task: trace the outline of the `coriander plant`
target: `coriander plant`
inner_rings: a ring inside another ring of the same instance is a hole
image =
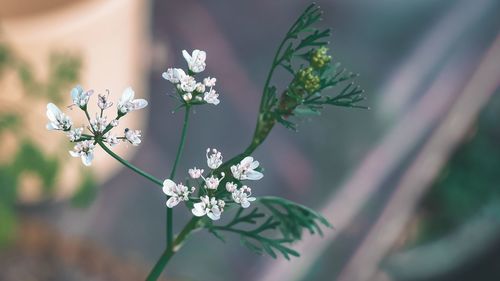
[[[121,118],[147,106],[147,100],[134,98],[134,91],[130,88],[125,89],[116,107],[114,119],[109,120],[104,113],[113,106],[107,95],[98,94],[97,103],[100,110],[93,115],[87,111],[87,104],[94,91],[85,91],[80,85],[70,90],[74,106],[80,108],[87,118],[89,124],[86,128],[73,126],[71,119],[52,103],[47,104],[48,130],[62,130],[75,145],[69,155],[80,158],[85,166],[91,165],[95,149],[99,147],[125,166],[161,187],[166,196],[166,248],[146,280],[157,280],[169,261],[194,230],[205,229],[224,242],[225,233],[240,235],[242,244],[251,250],[276,258],[280,255],[285,258],[298,257],[299,253],[291,248],[292,244],[301,239],[304,229],[313,234],[323,235],[321,226],[331,227],[330,223],[319,214],[308,208],[280,197],[268,196],[255,196],[250,186],[252,181],[257,181],[264,177],[259,163],[251,155],[260,146],[277,123],[294,130],[296,126],[295,120],[303,115],[318,114],[328,105],[364,108],[358,103],[364,99],[363,91],[352,82],[346,83],[357,75],[340,68],[340,63],[333,63],[328,51],[326,38],[331,34],[328,29],[322,30],[312,26],[319,21],[322,13],[318,5],[310,4],[287,32],[276,53],[264,85],[258,118],[253,137],[248,147],[239,154],[225,161],[221,152],[214,148],[206,149],[206,167],[188,169],[190,179],[184,182],[176,180],[176,169],[182,155],[191,109],[197,106],[215,106],[220,103],[219,95],[215,88],[216,78],[198,76],[206,69],[206,52],[197,49],[190,53],[184,50],[182,54],[187,63],[187,69],[170,68],[162,74],[163,78],[173,84],[179,103],[177,109],[184,109],[184,120],[178,149],[171,172],[166,179],[162,180],[147,173],[123,159],[112,151],[112,147],[122,142],[128,142],[135,146],[141,143],[141,130],[124,129],[120,135],[114,134]],[[193,215],[182,230],[175,236],[172,226],[174,208],[178,208],[183,204]],[[288,72],[290,76],[289,84],[281,89],[273,85],[273,76],[280,70]],[[324,92],[342,84],[340,90],[328,95]],[[224,223],[218,223],[222,215],[230,218]]]

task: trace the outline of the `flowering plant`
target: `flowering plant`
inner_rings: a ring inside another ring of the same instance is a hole
[[[329,222],[313,210],[282,198],[269,196],[254,197],[250,186],[252,181],[259,181],[264,175],[260,163],[251,156],[255,149],[262,144],[277,122],[291,129],[296,129],[295,118],[308,114],[318,114],[327,105],[351,107],[362,107],[358,103],[364,99],[363,91],[352,82],[344,85],[341,91],[333,95],[323,95],[323,91],[357,76],[340,68],[339,63],[333,64],[324,40],[330,33],[329,29],[321,30],[312,27],[320,18],[321,12],[318,6],[311,4],[292,26],[278,48],[265,83],[256,127],[251,144],[241,153],[224,162],[222,153],[216,148],[206,149],[206,168],[193,167],[187,171],[190,179],[184,182],[175,181],[176,169],[182,153],[191,109],[196,106],[210,105],[215,106],[220,103],[219,95],[214,88],[217,80],[211,77],[197,78],[206,68],[206,52],[199,50],[181,52],[189,67],[185,70],[178,68],[169,68],[162,74],[163,78],[173,84],[179,101],[179,108],[184,108],[184,122],[179,146],[172,170],[168,178],[161,180],[134,166],[114,153],[110,148],[122,142],[128,142],[135,146],[141,144],[141,131],[125,128],[120,136],[112,133],[119,124],[119,120],[132,112],[146,107],[148,103],[143,99],[134,99],[134,91],[130,88],[125,89],[116,107],[116,116],[108,122],[105,112],[113,106],[107,95],[98,95],[97,101],[99,112],[92,117],[87,106],[93,94],[93,90],[86,91],[80,86],[73,87],[71,94],[73,105],[83,111],[89,123],[87,127],[73,127],[71,119],[52,103],[47,104],[48,129],[63,131],[75,145],[69,155],[81,158],[84,165],[91,165],[96,147],[100,147],[106,152],[127,167],[161,187],[166,196],[167,247],[146,280],[156,280],[172,257],[180,248],[190,233],[198,229],[205,229],[224,242],[223,232],[240,235],[243,245],[258,253],[267,254],[275,258],[280,254],[287,259],[300,255],[289,245],[301,239],[303,231],[307,230],[312,234],[323,234],[320,225],[330,227]],[[194,216],[174,238],[172,227],[173,212],[180,205],[185,205]],[[280,68],[292,75],[289,84],[279,92],[277,87],[271,84],[275,73]],[[219,219],[226,214],[231,217],[226,223],[220,224]]]

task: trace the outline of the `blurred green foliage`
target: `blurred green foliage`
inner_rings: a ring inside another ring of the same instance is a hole
[[[470,138],[457,149],[425,198],[421,207],[425,215],[418,243],[424,243],[446,234],[455,229],[468,219],[488,208],[490,215],[500,218],[500,212],[491,213],[491,210],[500,210],[499,208],[492,208],[487,206],[500,205],[500,128],[497,123],[500,118],[500,93],[497,93],[481,114]]]
[[[0,166],[0,246],[8,244],[14,236],[16,225],[15,207],[20,180],[23,173],[28,172],[36,175],[41,179],[44,195],[49,195],[53,188],[59,171],[60,164],[56,156],[48,156],[21,130],[23,119],[22,112],[9,111],[0,113],[0,136],[7,132],[14,135],[18,144],[12,160]],[[49,58],[49,75],[46,81],[38,81],[30,65],[12,51],[7,44],[0,43],[0,76],[9,71],[15,72],[23,87],[25,94],[35,99],[42,99],[47,98],[57,103],[62,103],[65,91],[78,81],[81,67],[80,57],[61,53],[52,53]],[[95,183],[88,172],[83,178],[78,191],[72,201],[77,206],[85,206],[95,197],[96,191]]]
[[[9,167],[11,172],[10,176],[17,177],[23,172],[28,171],[37,174],[42,179],[44,190],[46,193],[50,192],[54,184],[59,166],[57,159],[44,155],[42,151],[33,143],[27,139],[24,139],[13,161]]]
[[[93,201],[97,194],[97,185],[94,178],[90,172],[86,172],[81,183],[77,189],[77,192],[72,199],[72,205],[79,207],[84,207],[89,205]]]

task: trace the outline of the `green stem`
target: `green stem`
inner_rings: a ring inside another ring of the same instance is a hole
[[[107,153],[125,166],[142,176],[156,184],[160,186],[164,185],[163,184],[163,181],[145,172],[133,165],[116,154],[110,149],[101,141],[97,141],[97,142]]]
[[[185,143],[186,136],[189,119],[190,107],[186,106],[181,137],[176,156],[170,175],[169,179],[173,180],[175,176],[176,171]],[[173,238],[173,208],[166,208],[166,235],[167,251],[173,252],[172,246]]]
[[[193,217],[186,225],[183,229],[175,239],[173,243],[173,247],[167,247],[160,258],[157,262],[148,276],[147,275],[146,281],[156,281],[159,277],[163,271],[169,261],[172,257],[181,247],[184,241],[191,232],[198,228],[198,223],[201,218],[197,217]]]

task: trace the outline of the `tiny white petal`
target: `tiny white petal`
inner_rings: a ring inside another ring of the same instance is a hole
[[[172,196],[173,194],[173,190],[176,185],[172,180],[168,179],[167,179],[163,182],[163,186],[162,189],[165,194],[169,196]]]
[[[206,213],[204,206],[205,204],[204,205],[201,201],[200,203],[195,203],[193,206],[192,212],[194,216],[200,217],[204,216]]]
[[[169,198],[166,203],[167,207],[172,208],[177,205],[179,204],[180,200],[178,197],[175,197],[173,196]]]
[[[85,166],[90,166],[94,157],[92,152],[85,154],[81,156],[82,162]]]
[[[186,50],[182,50],[182,54],[187,63],[189,68],[192,72],[197,73],[201,72],[205,69],[206,65],[205,61],[206,59],[206,52],[199,50],[194,50],[191,56]]]

